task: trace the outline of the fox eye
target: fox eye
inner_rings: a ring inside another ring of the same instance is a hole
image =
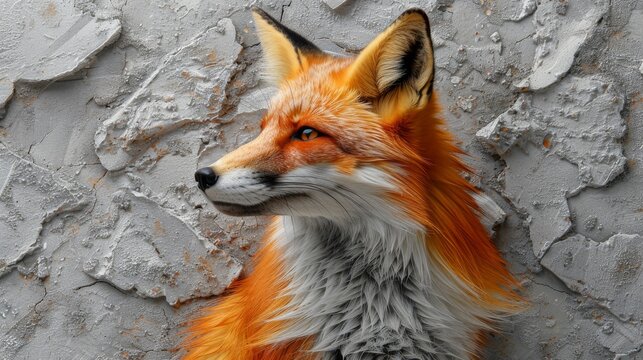
[[[295,139],[303,141],[309,141],[321,136],[321,133],[314,129],[313,128],[304,126],[304,127],[299,128],[293,136]]]

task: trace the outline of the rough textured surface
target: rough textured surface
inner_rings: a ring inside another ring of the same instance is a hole
[[[620,140],[626,131],[625,122],[621,116],[624,100],[622,94],[615,91],[609,83],[595,77],[579,78],[570,76],[550,90],[534,94],[522,94],[511,108],[476,133],[477,137],[505,160],[507,166],[504,173],[505,188],[504,193],[515,204],[529,213],[530,231],[535,255],[540,258],[552,243],[565,234],[571,227],[571,219],[566,197],[577,194],[587,186],[603,187],[624,171],[626,161]],[[541,181],[527,181],[534,176]],[[538,161],[525,161],[531,156]],[[553,168],[559,169],[554,173],[550,173]],[[515,145],[519,150],[513,151]]]
[[[66,212],[79,210],[88,205],[91,195],[87,188],[75,182],[65,181],[51,172],[17,156],[0,143],[0,234],[0,276],[10,271],[21,259],[46,245],[39,243],[39,236],[43,225],[55,217]],[[38,278],[46,278],[48,273],[39,270]],[[39,263],[45,261],[39,258]]]
[[[603,324],[599,338],[603,345],[620,354],[629,354],[638,351],[643,344],[641,320],[643,320],[643,294],[641,290],[643,286],[643,238],[638,235],[616,234],[600,244],[581,235],[575,235],[553,245],[551,249],[541,261],[542,265],[551,271],[564,282],[566,286],[572,290],[596,300],[614,315],[624,323],[610,321]]]
[[[165,3],[117,0],[98,1],[0,1],[0,140],[0,359],[116,358],[125,359],[170,359],[181,355],[171,351],[179,339],[180,324],[216,297],[238,274],[256,248],[265,218],[229,218],[217,212],[194,186],[193,171],[252,138],[259,131],[258,121],[273,91],[260,81],[260,51],[247,5],[233,2],[196,0]],[[486,359],[637,359],[643,343],[641,267],[643,223],[643,52],[643,3],[639,0],[528,0],[334,1],[265,0],[256,4],[328,51],[349,56],[361,48],[401,12],[417,5],[429,13],[436,52],[436,83],[449,127],[472,156],[467,159],[478,173],[470,178],[492,201],[480,201],[491,215],[484,224],[495,231],[494,239],[523,285],[532,307],[509,320],[491,341]]]
[[[225,95],[225,88],[236,65],[234,63],[242,47],[235,41],[235,29],[230,19],[222,19],[216,26],[210,27],[161,59],[161,63],[144,81],[140,86],[98,130],[96,136],[96,151],[104,167],[109,170],[120,170],[153,144],[155,140],[168,133],[195,123],[205,123],[220,114]]]
[[[2,55],[0,59],[0,112],[13,95],[14,83],[18,81],[27,82],[42,82],[60,79],[70,75],[88,65],[94,55],[118,38],[121,28],[119,19],[100,18],[79,11],[69,2],[59,0],[45,3],[36,1],[3,2],[0,6],[0,13],[9,15],[0,17],[0,30],[3,34],[0,44]]]
[[[115,209],[110,213],[109,225],[102,229],[89,244],[95,245],[91,258],[84,263],[83,270],[95,279],[104,280],[125,291],[134,290],[141,296],[154,298],[164,296],[170,306],[194,298],[219,294],[239,274],[241,267],[236,261],[196,234],[193,229],[178,218],[165,211],[153,201],[140,194],[125,190],[114,193],[113,200]]]

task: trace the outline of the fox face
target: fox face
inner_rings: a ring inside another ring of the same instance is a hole
[[[200,188],[220,211],[232,215],[283,215],[316,216],[347,220],[355,213],[377,215],[391,207],[390,196],[400,191],[398,184],[409,171],[420,172],[425,160],[418,150],[423,126],[415,121],[417,112],[425,111],[432,92],[433,74],[433,53],[427,16],[420,10],[410,10],[404,13],[355,58],[340,58],[326,54],[307,40],[279,23],[260,9],[254,8],[253,13],[263,50],[267,79],[279,89],[261,122],[261,132],[257,138],[196,172],[195,176]]]

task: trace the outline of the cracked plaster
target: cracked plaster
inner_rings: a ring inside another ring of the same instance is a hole
[[[264,222],[262,218],[232,218],[218,213],[193,185],[193,171],[252,138],[258,131],[258,121],[274,89],[264,87],[259,78],[259,49],[247,5],[198,0],[161,5],[134,1],[7,2],[17,17],[0,17],[0,29],[7,30],[0,43],[0,95],[5,106],[0,123],[0,188],[25,201],[19,204],[26,220],[0,239],[10,263],[0,277],[0,359],[73,358],[169,359],[181,355],[168,351],[179,342],[179,325],[236,277],[257,246]],[[641,296],[637,262],[624,255],[640,250],[643,143],[641,79],[643,4],[636,0],[456,1],[270,1],[256,3],[327,51],[346,55],[356,52],[402,11],[418,5],[429,13],[436,52],[436,83],[447,122],[471,157],[466,159],[478,171],[470,180],[486,192],[480,205],[493,215],[485,223],[522,285],[533,307],[505,322],[502,333],[490,340],[487,359],[574,359],[637,358],[642,342],[639,308],[632,302]],[[638,280],[618,281],[632,270]],[[0,206],[0,217],[11,215],[5,204]],[[20,178],[43,179],[40,186]],[[567,252],[572,254],[570,265],[564,267]]]
[[[625,123],[620,114],[623,106],[624,96],[602,79],[593,77],[587,78],[569,77],[549,91],[533,94],[521,95],[511,108],[476,133],[477,137],[505,160],[507,166],[504,172],[505,194],[515,205],[524,209],[530,216],[530,233],[535,255],[540,258],[550,246],[571,228],[571,217],[566,199],[587,187],[603,187],[624,171],[626,161],[620,140],[625,132]],[[531,177],[541,181],[527,181]],[[557,171],[551,172],[554,167]]]
[[[15,82],[41,82],[57,80],[68,76],[87,66],[98,52],[116,40],[120,34],[121,26],[119,19],[102,18],[81,13],[68,2],[60,1],[39,2],[35,1],[19,1],[13,2],[5,1],[0,6],[0,13],[13,15],[0,17],[0,32],[4,33],[0,40],[0,111],[4,112],[3,108],[13,95]]]

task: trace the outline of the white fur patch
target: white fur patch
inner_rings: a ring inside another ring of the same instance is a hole
[[[212,201],[248,206],[264,203],[272,199],[279,199],[292,195],[307,195],[301,198],[290,198],[270,205],[271,214],[313,217],[320,217],[340,222],[351,222],[364,215],[377,218],[394,218],[399,225],[409,229],[416,227],[409,219],[389,202],[386,193],[395,191],[393,177],[378,168],[369,166],[359,167],[350,175],[339,172],[336,167],[330,164],[319,164],[299,168],[276,177],[270,181],[266,181],[266,174],[250,169],[236,169],[220,176],[216,184],[205,191],[208,198]]]
[[[261,174],[251,169],[242,169],[236,169],[220,176],[216,184],[205,190],[207,197],[212,201],[229,203],[243,205],[254,205],[262,202],[270,198],[269,188],[262,180]]]

